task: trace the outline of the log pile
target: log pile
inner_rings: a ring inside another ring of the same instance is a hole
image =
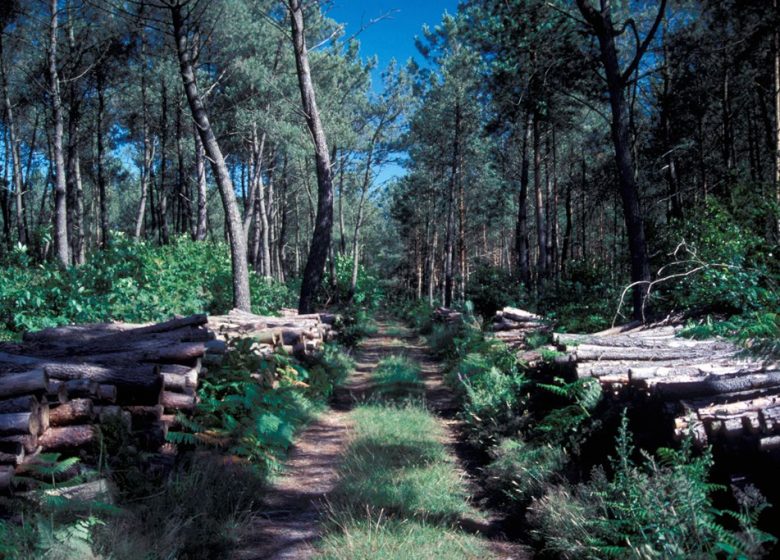
[[[526,348],[527,335],[550,329],[542,317],[527,311],[521,309],[510,307],[506,307],[502,310],[497,312],[493,318],[489,328],[495,338],[505,343],[513,350],[522,350]]]
[[[463,320],[462,313],[452,309],[444,307],[439,307],[433,310],[433,321],[436,323],[448,325],[455,325],[460,324]]]
[[[56,327],[26,334],[20,344],[0,345],[0,491],[7,489],[15,472],[23,472],[43,452],[56,452],[66,456],[93,457],[98,451],[100,435],[99,426],[118,423],[130,430],[149,452],[156,450],[164,443],[169,423],[176,413],[192,411],[196,407],[198,379],[203,362],[216,361],[225,350],[225,343],[216,339],[208,329],[206,315],[193,315],[156,324],[140,325],[117,323]]]
[[[226,341],[231,338],[243,337],[256,339],[255,349],[260,355],[269,356],[279,349],[299,358],[309,357],[320,352],[324,343],[334,340],[336,335],[335,327],[339,318],[335,315],[326,313],[317,313],[300,315],[291,310],[283,310],[287,313],[280,317],[262,316],[234,309],[226,315],[209,317],[208,325],[220,341]]]
[[[555,334],[554,339],[559,349],[567,353],[561,361],[573,366],[578,378],[589,377],[597,378],[605,389],[619,394],[628,388],[662,401],[666,410],[675,416],[675,436],[681,437],[690,432],[699,443],[729,442],[756,446],[768,450],[780,446],[780,360],[749,355],[730,342],[722,339],[692,340],[678,337],[681,326],[662,326],[648,328],[636,327],[620,331],[614,329],[593,335]]]

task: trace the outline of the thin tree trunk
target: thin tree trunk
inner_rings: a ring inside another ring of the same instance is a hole
[[[157,193],[158,197],[157,216],[159,231],[159,239],[161,244],[168,244],[170,241],[167,216],[168,212],[168,191],[166,182],[167,176],[167,165],[168,109],[167,88],[164,78],[161,78],[161,116],[160,165],[159,184]]]
[[[194,237],[195,241],[202,241],[206,239],[208,228],[207,195],[207,185],[205,159],[204,149],[203,144],[197,131],[197,126],[193,127],[195,147],[195,157],[197,178],[198,194],[198,204],[197,224]]]
[[[10,99],[7,76],[5,66],[5,60],[3,56],[2,34],[0,34],[0,71],[3,84],[3,92],[10,145],[11,162],[13,167],[12,178],[13,186],[16,202],[16,221],[18,240],[22,245],[27,245],[28,241],[25,219],[25,210],[23,194],[24,193],[22,177],[21,158],[19,152],[19,143],[16,134],[16,129],[13,108]],[[6,157],[5,162],[7,168],[8,160]]]
[[[528,155],[528,147],[531,136],[531,115],[530,111],[526,114],[524,135],[523,136],[520,187],[518,198],[518,214],[515,233],[515,248],[518,260],[518,269],[520,280],[526,289],[530,291],[531,284],[527,216],[527,207],[530,163]]]
[[[547,249],[546,228],[544,212],[544,202],[542,192],[541,145],[538,115],[534,115],[533,128],[534,175],[535,210],[538,248],[537,269],[537,289],[541,293],[543,289],[543,285],[548,276],[547,271]]]
[[[460,159],[461,108],[460,101],[456,100],[455,104],[453,147],[449,185],[448,191],[444,267],[445,280],[444,285],[444,307],[452,306],[454,277],[454,262],[455,193],[459,183]]]
[[[774,93],[775,133],[774,137],[775,143],[775,152],[774,156],[775,170],[774,180],[776,203],[775,230],[776,240],[780,242],[780,29],[776,25],[774,35]],[[776,17],[778,13],[778,0],[774,0],[774,6]]]
[[[62,266],[68,266],[70,262],[70,252],[68,242],[67,203],[67,193],[65,164],[63,150],[64,125],[57,62],[58,5],[58,0],[51,0],[50,5],[51,11],[49,49],[49,67],[50,91],[54,123],[54,132],[53,147],[55,163],[55,238],[57,259]]]
[[[98,69],[97,78],[98,106],[96,129],[97,141],[97,178],[99,195],[100,217],[100,243],[103,250],[108,246],[110,233],[109,228],[109,222],[107,192],[106,180],[104,170],[103,120],[105,107],[104,92],[104,75],[102,67]]]
[[[315,300],[322,278],[329,248],[331,244],[331,237],[333,218],[333,195],[330,156],[324,130],[321,123],[309,66],[308,53],[305,40],[302,0],[288,0],[291,17],[292,34],[298,79],[304,113],[314,143],[318,184],[318,196],[317,215],[308,258],[302,280],[299,307],[300,313],[308,313],[312,311]]]
[[[182,80],[194,121],[212,167],[212,171],[221,193],[229,233],[233,279],[233,304],[238,310],[251,311],[251,304],[248,268],[246,258],[246,249],[240,215],[232,181],[221,150],[211,127],[205,107],[200,97],[191,60],[180,6],[176,5],[171,8],[174,33]]]

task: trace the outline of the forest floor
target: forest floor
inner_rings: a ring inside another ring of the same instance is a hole
[[[505,539],[503,518],[494,512],[479,508],[475,501],[480,492],[475,479],[470,473],[468,451],[460,442],[455,397],[442,381],[443,365],[432,356],[422,339],[392,321],[379,321],[376,332],[363,340],[356,352],[356,369],[335,394],[330,407],[299,434],[279,477],[273,481],[233,557],[238,560],[261,559],[370,559],[445,558],[519,560],[533,557],[529,548]],[[419,370],[419,380],[424,386],[424,396],[416,403],[387,403],[375,395],[377,366],[393,356],[403,356]]]

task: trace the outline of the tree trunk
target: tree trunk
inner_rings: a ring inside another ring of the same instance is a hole
[[[194,238],[197,241],[202,241],[206,239],[208,226],[207,199],[207,187],[206,172],[204,148],[196,127],[193,128],[195,147],[195,156],[197,180],[198,192],[197,207],[198,205],[197,222]]]
[[[19,152],[19,143],[16,134],[16,130],[13,109],[10,99],[8,84],[8,79],[5,67],[5,61],[3,55],[2,38],[0,35],[0,72],[3,84],[3,92],[10,145],[11,162],[13,166],[12,178],[13,186],[16,202],[16,223],[19,244],[27,245],[28,241],[25,219],[21,158]],[[6,168],[8,165],[8,160],[6,157],[5,162]]]
[[[168,244],[170,241],[167,216],[168,212],[168,191],[166,183],[167,167],[168,110],[167,87],[163,77],[161,80],[161,94],[162,112],[161,116],[160,163],[159,184],[157,192],[158,199],[157,212],[157,219],[159,230],[159,240],[161,244]]]
[[[775,27],[774,38],[774,93],[775,133],[774,137],[775,143],[775,152],[774,156],[775,170],[774,180],[776,203],[776,218],[774,226],[777,241],[780,241],[780,29]],[[777,16],[778,12],[778,0],[774,0],[775,15]]]
[[[333,195],[330,156],[324,130],[321,123],[311,76],[304,32],[304,22],[302,0],[288,0],[291,17],[292,34],[298,79],[304,113],[314,143],[318,184],[318,194],[317,215],[308,257],[302,280],[299,307],[301,313],[311,313],[322,278],[330,245],[333,220]]]
[[[109,222],[106,179],[104,172],[104,153],[103,130],[103,119],[105,106],[104,93],[104,73],[102,67],[99,67],[97,75],[98,107],[96,128],[97,142],[97,176],[99,196],[100,214],[100,229],[101,233],[100,238],[101,246],[104,250],[108,245],[109,241]]]
[[[517,254],[518,264],[518,272],[521,283],[525,286],[526,290],[530,290],[531,279],[530,274],[529,249],[527,229],[527,206],[530,162],[528,156],[528,146],[531,135],[531,114],[529,110],[525,120],[525,128],[523,137],[520,185],[520,189],[518,197],[518,214],[515,233],[515,249]]]
[[[63,150],[63,139],[64,133],[63,114],[57,65],[58,0],[51,0],[50,4],[51,10],[49,48],[49,67],[50,91],[54,122],[54,130],[53,147],[55,163],[55,239],[57,258],[61,266],[68,266],[70,262],[70,252],[68,242],[67,203],[67,194],[65,164]]]
[[[537,290],[542,293],[544,283],[548,277],[547,268],[548,259],[547,254],[547,235],[544,211],[544,202],[542,192],[542,180],[541,143],[539,125],[539,117],[534,113],[533,130],[534,174],[535,212],[538,248],[537,269]]]
[[[188,47],[180,5],[170,7],[171,12],[181,75],[189,105],[200,137],[212,166],[212,171],[220,191],[224,208],[229,233],[233,279],[233,303],[236,308],[247,311],[251,309],[248,267],[246,257],[246,249],[240,215],[232,181],[220,147],[211,127],[205,107],[199,95]]]
[[[459,184],[460,158],[461,108],[460,101],[456,99],[454,110],[453,148],[448,192],[444,266],[444,306],[449,308],[452,304],[454,283],[454,264],[455,210],[455,194]]]
[[[625,99],[626,77],[632,74],[659,25],[666,6],[666,0],[662,0],[656,19],[644,42],[639,46],[636,55],[626,71],[621,73],[615,41],[616,32],[612,23],[609,0],[601,0],[602,11],[598,12],[590,5],[589,0],[576,0],[581,13],[592,27],[598,38],[602,61],[605,71],[612,115],[611,129],[616,158],[621,196],[631,259],[631,283],[638,283],[633,289],[633,316],[638,319],[642,317],[643,302],[647,293],[650,275],[644,228],[644,222],[640,204],[640,197],[633,171],[633,163],[630,149],[628,108]]]

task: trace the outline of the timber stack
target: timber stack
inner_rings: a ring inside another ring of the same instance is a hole
[[[524,350],[527,346],[527,337],[531,334],[550,330],[549,324],[540,316],[524,310],[512,307],[504,307],[503,310],[497,312],[488,328],[495,338],[507,344],[513,350]]]
[[[662,401],[665,410],[674,416],[675,434],[679,439],[690,432],[698,443],[725,443],[770,451],[780,448],[780,363],[776,359],[752,355],[728,341],[720,338],[693,340],[679,337],[682,326],[639,327],[612,329],[591,335],[555,334],[554,341],[566,354],[560,361],[572,366],[578,378],[596,378],[604,389],[618,395],[631,390]]]
[[[336,326],[339,319],[337,315],[326,313],[298,314],[292,310],[283,310],[283,315],[279,317],[257,315],[235,309],[226,315],[209,317],[208,326],[220,340],[227,341],[232,338],[251,338],[255,340],[255,351],[264,356],[269,356],[276,351],[281,350],[302,359],[309,357],[322,351],[324,343],[334,340],[336,335]]]
[[[57,327],[25,334],[21,343],[0,345],[0,491],[7,490],[14,475],[26,473],[29,466],[35,464],[40,453],[58,453],[64,456],[79,456],[89,462],[99,454],[100,426],[110,424],[126,427],[147,451],[157,451],[164,443],[170,421],[178,413],[189,413],[196,407],[198,379],[204,362],[217,362],[227,347],[208,330],[206,315],[192,315],[156,324],[140,325],[113,323]]]
[[[436,323],[448,325],[458,325],[464,320],[461,312],[445,307],[439,307],[433,310],[433,321]]]

